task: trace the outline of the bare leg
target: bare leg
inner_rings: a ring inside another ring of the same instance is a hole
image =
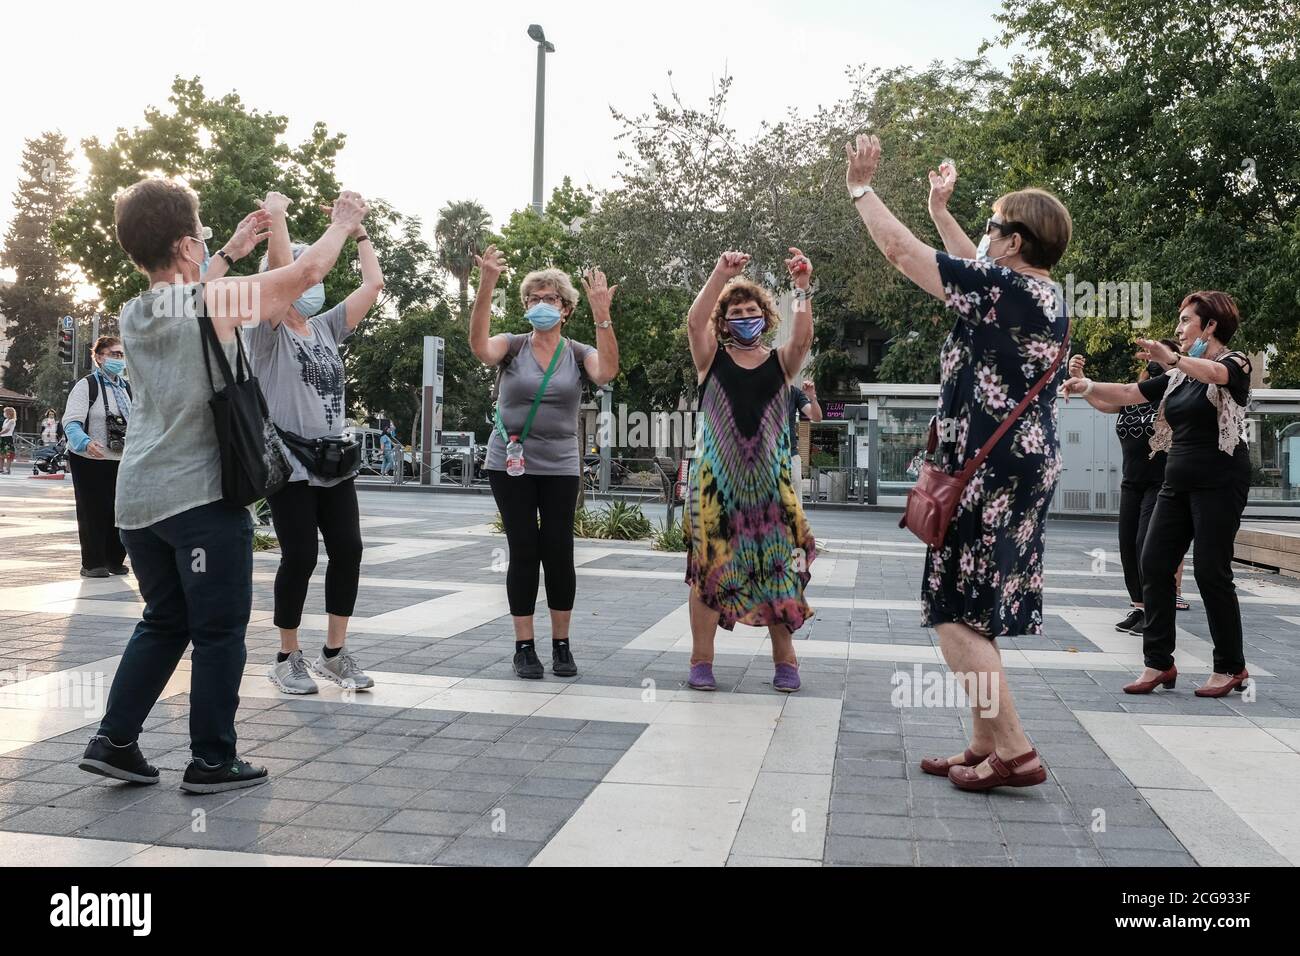
[[[298,638],[298,629],[280,628],[281,653],[285,654],[289,654],[300,649]]]
[[[553,640],[567,640],[569,637],[572,610],[560,611],[551,609],[550,616]]]
[[[343,648],[345,642],[350,618],[329,613],[326,646],[331,649]]]
[[[989,711],[980,718],[985,728],[992,731],[993,749],[1002,760],[1009,760],[1033,749],[1023,730],[1003,668],[999,652],[993,642],[964,624],[948,623],[936,626],[944,659],[953,672],[976,682],[974,689],[987,691]],[[993,771],[986,760],[975,769],[981,778],[991,775]],[[1033,772],[1040,763],[1036,759],[1016,769],[1015,773]]]
[[[714,644],[720,614],[703,603],[692,589],[689,601],[689,608],[692,637],[692,654],[690,663],[712,663],[714,658]]]
[[[513,616],[512,621],[514,629],[516,642],[530,641],[534,639],[534,618],[531,616]]]
[[[769,632],[772,648],[773,663],[787,663],[797,667],[798,661],[794,646],[793,636],[789,629],[783,625],[769,625]]]

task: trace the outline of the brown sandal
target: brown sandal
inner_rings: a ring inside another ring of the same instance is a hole
[[[987,759],[988,755],[977,755],[969,748],[964,751],[963,759],[958,762],[950,762],[950,758],[942,757],[927,757],[922,759],[920,763],[921,768],[925,773],[938,776],[948,776],[949,769],[956,766],[973,767]]]
[[[984,791],[1003,786],[1016,787],[1027,787],[1041,784],[1047,780],[1046,768],[1041,765],[1034,770],[1018,774],[1013,769],[1038,757],[1036,750],[1032,749],[1026,753],[1005,761],[999,758],[995,752],[986,757],[993,773],[986,777],[981,777],[974,768],[962,767],[954,767],[948,772],[949,780],[960,789],[968,791]]]

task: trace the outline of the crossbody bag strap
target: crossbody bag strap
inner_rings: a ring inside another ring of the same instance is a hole
[[[972,459],[968,461],[959,474],[964,482],[968,482],[986,459],[992,450],[1021,416],[1046,385],[1055,375],[1068,348],[1070,339],[1070,326],[1067,324],[1067,335],[1052,363],[1044,374],[1029,391],[1009,416],[1005,419]]]
[[[566,340],[561,338],[540,384],[523,427],[519,434],[519,441],[524,441],[528,435],[537,412],[550,380],[558,365],[561,354],[565,348]],[[495,412],[495,423],[505,441],[509,442],[511,437],[506,430],[500,414],[498,402]]]
[[[204,287],[200,284],[195,288],[197,295],[197,319],[200,329],[204,355],[204,362],[212,392],[217,392],[212,373],[212,362],[210,352],[215,352],[217,365],[228,388],[235,384],[235,378],[216,333],[214,323],[206,311],[203,291]],[[238,330],[235,335],[238,339]]]

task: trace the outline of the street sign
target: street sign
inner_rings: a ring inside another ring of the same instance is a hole
[[[65,331],[71,331],[74,327],[74,320],[72,316],[63,316],[61,320],[61,329]]]

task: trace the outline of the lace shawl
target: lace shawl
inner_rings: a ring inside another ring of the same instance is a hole
[[[1218,433],[1218,447],[1224,454],[1233,455],[1239,442],[1243,440],[1243,426],[1247,409],[1234,400],[1228,387],[1210,383],[1207,387],[1206,397],[1217,409]],[[1162,397],[1158,410],[1153,434],[1150,440],[1150,458],[1160,452],[1168,452],[1172,446],[1172,429],[1165,417],[1165,405],[1169,395],[1189,377],[1180,369],[1172,369],[1165,373],[1169,376],[1169,383]],[[1224,353],[1223,358],[1241,353]]]

